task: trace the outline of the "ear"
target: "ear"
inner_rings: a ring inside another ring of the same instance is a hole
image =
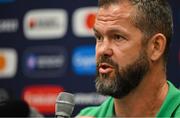
[[[163,34],[159,33],[157,34],[156,34],[150,39],[149,46],[149,52],[150,56],[149,54],[151,60],[154,61],[155,61],[161,58],[165,50],[167,40],[165,36]]]

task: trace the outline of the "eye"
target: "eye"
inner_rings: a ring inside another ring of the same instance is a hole
[[[118,41],[123,40],[126,38],[124,37],[123,36],[118,34],[114,34],[113,37],[113,39]]]
[[[95,34],[96,41],[102,41],[103,39],[104,38],[100,35]]]

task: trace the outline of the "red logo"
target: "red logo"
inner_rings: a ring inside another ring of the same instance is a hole
[[[91,13],[87,15],[86,20],[86,27],[91,30],[93,27],[95,22],[96,14],[95,13]]]
[[[3,55],[0,55],[0,71],[3,71],[5,68],[7,64],[6,59]]]
[[[54,114],[55,110],[55,107],[56,99],[59,93],[64,91],[64,89],[62,87],[50,85],[39,85],[34,86],[30,86],[25,88],[23,92],[23,96],[22,96],[25,101],[32,107],[36,109],[40,112],[44,114]]]
[[[93,36],[92,29],[94,25],[97,11],[99,9],[96,7],[83,7],[85,8],[80,8],[76,10],[75,11],[73,14],[73,20],[72,24],[73,26],[72,28],[75,35],[79,37],[91,37]]]
[[[31,20],[30,18],[29,25],[30,29],[32,29],[37,25],[36,20],[32,18]]]

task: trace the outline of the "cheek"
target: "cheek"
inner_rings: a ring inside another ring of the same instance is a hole
[[[119,66],[122,67],[126,67],[127,65],[132,63],[138,56],[138,51],[135,51],[135,49],[133,50],[126,50],[114,49],[114,56],[112,57],[114,61],[116,61]]]
[[[98,54],[95,55],[96,63],[97,63],[99,57],[96,55]]]
[[[99,55],[98,50],[96,45],[95,52],[95,58],[97,63],[98,57],[99,59]]]
[[[142,46],[140,41],[129,41],[129,43],[125,45],[121,45],[120,47],[116,47],[116,50],[114,47],[114,52],[116,55],[118,60],[122,66],[124,65],[125,67],[128,63],[129,64],[138,58],[139,55],[142,50]]]
[[[98,59],[101,54],[100,53],[100,49],[98,45],[97,47],[97,43],[95,49],[95,53],[96,61]]]

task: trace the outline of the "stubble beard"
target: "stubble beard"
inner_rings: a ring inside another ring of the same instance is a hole
[[[144,51],[142,51],[139,56],[135,61],[123,68],[119,67],[117,63],[114,62],[111,58],[103,56],[97,61],[97,67],[96,81],[95,79],[96,84],[96,88],[98,93],[105,95],[111,96],[115,98],[119,98],[120,99],[126,96],[133,90],[138,86],[144,77],[144,75],[148,72],[149,68],[149,63],[146,52]],[[100,74],[98,70],[98,65],[103,62],[104,62],[112,65],[114,69],[114,75],[110,77],[110,74]]]

